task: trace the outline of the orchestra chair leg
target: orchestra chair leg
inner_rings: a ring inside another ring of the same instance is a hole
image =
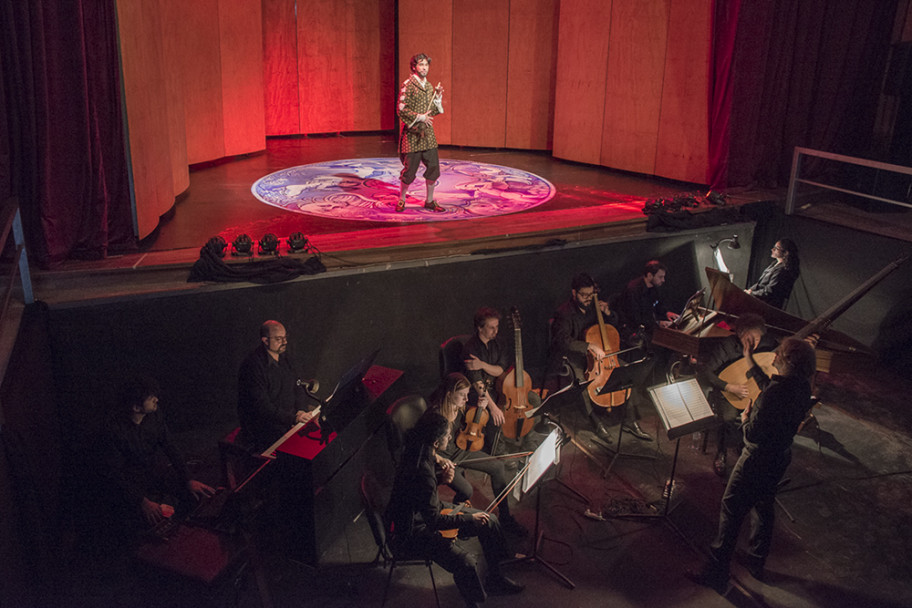
[[[407,555],[396,555],[389,544],[388,533],[390,526],[383,516],[386,506],[382,489],[377,480],[367,473],[361,476],[360,491],[363,507],[375,541],[378,547],[378,553],[373,564],[378,563],[381,559],[389,562],[389,569],[381,602],[381,607],[385,606],[393,576],[393,572],[397,566],[423,566],[427,567],[431,580],[437,607],[441,608],[433,570],[433,563],[431,559],[423,557],[411,557]]]
[[[385,607],[392,578],[394,569],[400,565],[425,565],[428,569],[434,593],[437,608],[440,608],[439,594],[437,590],[435,578],[433,570],[433,563],[430,559],[418,560],[397,560],[394,555],[390,561],[389,570],[381,604],[381,608]]]

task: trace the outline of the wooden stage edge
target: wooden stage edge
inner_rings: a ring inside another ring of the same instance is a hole
[[[619,213],[616,205],[545,211],[482,219],[392,226],[314,235],[308,238],[319,251],[328,273],[299,277],[295,281],[316,279],[329,275],[375,272],[420,265],[471,261],[481,255],[518,255],[537,250],[595,245],[605,242],[659,238],[669,233],[646,232],[647,219],[635,205]],[[109,301],[253,287],[254,283],[186,283],[190,268],[199,257],[199,247],[172,250],[140,252],[93,261],[71,261],[54,270],[33,271],[33,287],[38,299],[53,307],[80,307]],[[740,195],[729,199],[730,207],[771,199]],[[223,259],[230,264],[245,264],[265,257],[239,258],[229,256]],[[670,233],[675,235],[705,232],[705,228]],[[281,254],[307,259],[311,254],[288,254],[281,250]]]

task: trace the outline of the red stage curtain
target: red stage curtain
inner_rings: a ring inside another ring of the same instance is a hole
[[[4,103],[9,120],[2,124],[12,154],[0,174],[9,174],[9,192],[19,198],[31,258],[50,266],[72,256],[100,257],[113,250],[122,250],[135,246],[122,121],[116,21],[113,0],[32,0],[30,2],[2,2],[2,68],[5,87]]]
[[[868,154],[874,115],[897,6],[895,0],[872,2],[868,0],[765,0],[741,3],[738,17],[737,34],[732,62],[732,97],[730,145],[726,180],[721,181],[726,169],[717,165],[713,169],[720,185],[782,185],[787,182],[794,147],[800,146],[859,156]]]

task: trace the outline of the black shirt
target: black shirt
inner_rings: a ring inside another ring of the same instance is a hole
[[[294,425],[297,411],[309,409],[305,392],[302,386],[298,386],[299,374],[291,359],[285,354],[280,355],[278,361],[272,358],[262,343],[245,359],[240,368],[238,382],[238,412],[244,440],[258,447],[267,447],[277,440]]]
[[[792,376],[784,376],[774,375],[769,385],[759,396],[743,426],[745,449],[751,453],[760,456],[778,457],[789,449],[801,423],[804,419],[811,405],[811,388],[808,380]]]
[[[661,288],[647,286],[642,276],[630,281],[618,299],[617,305],[623,337],[627,340],[630,335],[638,331],[639,326],[643,326],[648,337],[660,320],[666,320],[668,311],[663,302]]]
[[[135,424],[131,418],[125,416],[112,419],[106,427],[103,458],[105,466],[102,474],[112,482],[120,492],[127,505],[131,507],[138,507],[143,498],[151,496],[158,491],[155,464],[161,452],[169,460],[176,475],[185,482],[190,480],[186,465],[181,454],[175,445],[160,413],[154,411],[144,416],[140,424]]]
[[[468,360],[472,354],[486,364],[499,366],[505,370],[509,367],[510,349],[504,346],[498,339],[490,340],[487,344],[483,343],[476,333],[466,343],[463,347],[463,360]],[[465,371],[467,377],[474,386],[479,381],[483,381],[489,388],[494,386],[494,381],[496,377],[489,374],[484,370],[466,370]]]

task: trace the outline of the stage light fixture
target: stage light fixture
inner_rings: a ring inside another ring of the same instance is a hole
[[[287,239],[287,244],[292,252],[297,253],[307,249],[308,245],[308,238],[298,231],[291,234]]]
[[[267,233],[259,240],[259,254],[278,255],[279,240],[274,233]]]
[[[218,235],[209,239],[204,247],[206,249],[220,258],[223,258],[226,254],[226,250],[228,245],[225,239],[222,236]]]
[[[253,246],[253,241],[246,233],[237,236],[232,243],[232,255],[237,256],[252,256],[253,252],[252,250]]]
[[[724,243],[728,243],[727,247],[734,250],[740,248],[739,238],[738,235],[733,235],[730,237],[722,239],[715,243],[710,246],[714,250]]]

